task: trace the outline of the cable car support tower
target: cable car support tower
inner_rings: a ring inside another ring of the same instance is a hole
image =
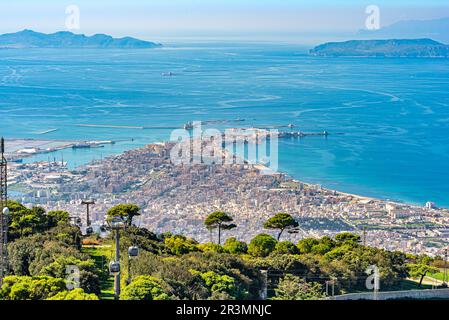
[[[7,275],[9,267],[7,247],[8,239],[7,239],[9,219],[9,211],[7,207],[7,163],[6,159],[4,155],[5,151],[4,140],[5,139],[1,138],[0,143],[0,287],[3,283],[3,278]]]

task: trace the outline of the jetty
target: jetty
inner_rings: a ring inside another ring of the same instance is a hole
[[[57,131],[59,130],[57,129],[50,129],[45,131],[39,132],[38,132],[35,134],[42,135],[43,135]]]
[[[109,140],[87,141],[57,140],[37,139],[8,139],[6,146],[6,154],[9,160],[20,162],[24,158],[40,154],[50,153],[66,149],[97,148],[102,147],[108,144],[115,144],[117,141]]]

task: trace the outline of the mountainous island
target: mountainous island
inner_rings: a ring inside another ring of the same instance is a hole
[[[345,57],[396,57],[431,58],[449,58],[449,46],[431,39],[400,39],[378,40],[354,40],[342,42],[330,42],[317,46],[310,51],[310,55],[315,56]]]
[[[363,37],[359,39],[418,39],[429,38],[445,43],[449,43],[449,17],[444,18],[429,20],[405,20],[394,23],[390,25],[384,26],[378,30],[359,30],[358,36]]]
[[[144,49],[161,47],[161,44],[141,40],[130,37],[118,38],[103,34],[97,34],[92,36],[88,36],[81,34],[75,34],[71,32],[63,31],[50,34],[41,33],[30,30],[24,30],[19,32],[0,35],[0,48],[57,48],[90,48],[95,49],[99,48],[112,49]]]

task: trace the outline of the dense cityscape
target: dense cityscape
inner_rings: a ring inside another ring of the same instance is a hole
[[[367,245],[417,254],[441,255],[442,251],[449,241],[449,231],[446,227],[449,221],[449,210],[437,208],[430,202],[423,206],[416,206],[363,197],[326,189],[319,186],[296,181],[281,173],[271,174],[262,173],[264,167],[248,164],[218,165],[173,165],[170,160],[171,143],[158,143],[95,162],[73,171],[68,170],[65,163],[54,161],[25,164],[14,163],[10,167],[10,190],[21,191],[18,200],[27,206],[41,206],[49,210],[65,210],[85,220],[85,207],[81,205],[81,200],[92,199],[96,202],[92,209],[92,219],[97,228],[104,222],[105,213],[113,206],[122,203],[137,203],[142,209],[142,214],[137,221],[138,225],[160,233],[169,232],[188,235],[202,242],[211,241],[212,234],[203,226],[203,220],[210,213],[218,210],[226,212],[233,216],[237,226],[232,235],[246,242],[262,230],[263,221],[277,212],[289,213],[300,222],[300,232],[288,235],[291,241],[296,242],[305,237],[332,236],[343,231],[356,232],[362,236]]]

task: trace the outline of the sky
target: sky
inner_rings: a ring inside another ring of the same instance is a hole
[[[133,36],[148,40],[157,40],[183,38],[212,38],[273,39],[287,39],[302,36],[311,36],[349,34],[364,28],[368,15],[365,11],[368,5],[377,5],[380,11],[380,25],[385,26],[401,20],[424,20],[449,17],[449,0],[373,0],[369,1],[351,0],[221,0],[75,0],[68,1],[62,0],[0,0],[0,33],[13,32],[26,29],[44,32],[53,32],[68,29],[66,25],[66,8],[71,5],[76,5],[80,13],[79,28],[70,31],[87,34],[106,33],[115,36]]]

